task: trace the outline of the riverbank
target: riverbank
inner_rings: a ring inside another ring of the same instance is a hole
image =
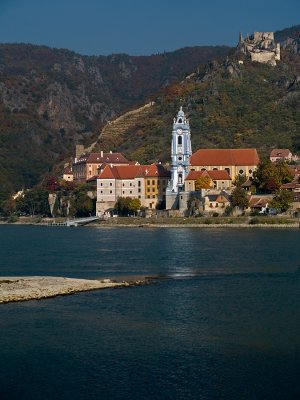
[[[208,217],[153,217],[149,218],[133,217],[125,217],[109,218],[106,220],[101,220],[90,223],[86,226],[99,228],[104,227],[122,227],[155,228],[178,228],[182,227],[201,228],[294,228],[292,229],[299,228],[299,220],[298,218],[275,216],[256,216],[224,217],[220,216],[216,217],[206,216]],[[17,221],[11,222],[1,219],[0,224],[21,225],[33,225],[48,226],[49,223],[53,222],[53,219],[48,218],[30,217],[20,217]],[[66,218],[57,218],[54,220],[58,223],[62,223],[66,221]]]
[[[37,276],[31,277],[0,277],[0,304],[3,303],[15,302],[31,300],[36,300],[54,297],[62,295],[69,295],[79,292],[102,289],[127,287],[145,284],[149,282],[148,280],[124,281],[119,282],[108,279],[98,280],[79,279],[59,277]]]

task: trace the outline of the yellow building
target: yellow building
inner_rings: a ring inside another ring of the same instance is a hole
[[[233,181],[238,175],[245,175],[247,178],[252,177],[255,170],[259,162],[259,158],[256,149],[198,149],[190,158],[190,171],[213,170],[223,170],[227,171]]]

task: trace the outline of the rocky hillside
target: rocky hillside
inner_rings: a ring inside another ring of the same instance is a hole
[[[76,143],[90,144],[106,122],[128,110],[147,101],[149,96],[172,83],[183,78],[200,64],[206,63],[210,59],[221,58],[229,52],[227,47],[195,47],[182,49],[174,52],[141,57],[133,57],[123,54],[94,57],[83,56],[67,50],[51,49],[47,47],[23,44],[13,45],[1,45],[0,46],[0,187],[8,191],[30,186],[37,182],[41,175],[51,169],[53,165],[73,152]]]
[[[144,117],[137,120],[135,126],[131,125],[129,129],[112,135],[113,141],[100,135],[98,146],[105,147],[106,145],[123,152],[129,158],[137,159],[141,162],[162,161],[169,161],[171,132],[173,118],[182,104],[190,119],[192,131],[192,140],[193,150],[202,147],[257,147],[261,154],[268,154],[272,147],[289,147],[292,151],[300,153],[300,53],[297,49],[297,43],[300,43],[300,36],[295,27],[290,38],[282,34],[281,51],[282,58],[276,67],[251,61],[234,49],[225,60],[208,63],[205,69],[199,69],[181,82],[173,84],[161,91],[155,99],[155,103]]]

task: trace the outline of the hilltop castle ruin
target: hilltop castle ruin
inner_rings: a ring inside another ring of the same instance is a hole
[[[275,42],[273,32],[254,32],[251,36],[247,35],[245,39],[243,38],[242,33],[240,33],[239,42],[237,49],[241,52],[247,56],[250,56],[251,61],[254,61],[262,63],[267,63],[273,66],[276,66],[276,61],[280,60],[280,44]]]

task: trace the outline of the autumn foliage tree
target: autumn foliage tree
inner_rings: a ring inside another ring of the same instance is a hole
[[[211,188],[211,179],[209,177],[205,176],[204,177],[200,177],[195,180],[195,190],[198,191],[202,189],[207,189]]]

